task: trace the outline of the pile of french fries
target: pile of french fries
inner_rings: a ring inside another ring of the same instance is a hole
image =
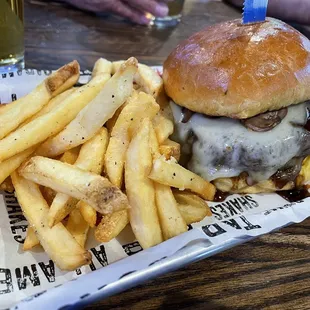
[[[74,61],[57,70],[26,96],[0,108],[0,187],[4,190],[14,190],[29,225],[23,250],[29,250],[40,244],[60,269],[73,270],[91,261],[91,254],[84,248],[90,228],[94,228],[94,235],[99,242],[107,242],[116,237],[129,224],[142,247],[146,249],[187,231],[187,225],[200,221],[211,213],[205,200],[212,200],[215,193],[214,186],[178,164],[180,145],[169,138],[173,131],[172,115],[168,100],[164,93],[162,80],[157,72],[145,65],[139,64],[134,57],[126,61],[112,62],[100,58],[95,64],[90,81],[81,87],[74,87],[79,78],[79,64]]]

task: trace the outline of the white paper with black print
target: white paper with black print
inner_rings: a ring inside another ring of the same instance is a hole
[[[289,224],[299,222],[310,216],[310,199],[295,203],[289,203],[278,195],[274,194],[259,195],[231,196],[221,203],[209,203],[214,216],[205,219],[200,223],[193,224],[187,232],[150,249],[143,251],[135,239],[130,227],[126,227],[119,237],[108,243],[102,244],[96,243],[94,239],[88,241],[87,247],[92,255],[92,263],[73,272],[63,272],[59,270],[43,251],[39,248],[33,251],[23,252],[22,247],[27,227],[27,222],[23,215],[15,197],[13,193],[1,193],[0,199],[0,308],[25,309],[63,309],[99,292],[109,284],[115,283],[130,273],[133,277],[139,270],[146,270],[156,262],[163,261],[176,253],[194,240],[208,240],[211,245],[220,246],[235,238],[245,238],[259,236]],[[10,102],[27,93],[43,80],[50,71],[27,70],[19,73],[13,73],[0,75],[0,103]],[[90,72],[81,72],[80,83],[88,82]]]

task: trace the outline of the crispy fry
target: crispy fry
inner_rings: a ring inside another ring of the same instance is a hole
[[[49,227],[53,227],[56,224],[62,221],[71,211],[75,209],[77,204],[79,200],[69,196],[69,195],[62,193],[56,193],[54,198],[50,206],[49,212],[48,215],[48,223]]]
[[[204,200],[195,194],[186,191],[182,191],[174,190],[173,193],[176,200],[178,204],[179,209],[182,215],[182,216],[188,225],[193,223],[195,222],[199,222],[205,218],[207,216],[212,216],[212,213],[208,205],[205,200]]]
[[[24,121],[39,111],[43,106],[47,104],[50,99],[60,93],[74,85],[79,77],[79,65],[76,60],[59,69],[47,78],[29,94],[6,106],[1,109],[0,120],[0,140],[19,126]]]
[[[75,167],[98,174],[102,174],[101,173],[103,167],[104,155],[107,147],[108,141],[108,134],[106,128],[101,128],[97,134],[91,139],[84,144],[82,146],[78,157],[74,164]],[[50,226],[51,227],[61,221],[77,206],[78,200],[73,198],[66,194],[62,193],[58,193],[54,199],[49,212],[49,217],[48,221]]]
[[[0,190],[6,191],[9,192],[14,192],[14,187],[13,185],[10,177],[6,178],[0,185]]]
[[[38,186],[34,183],[27,180],[21,177],[15,172],[12,175],[12,179],[16,192],[17,197],[23,211],[29,223],[36,231],[39,241],[47,253],[60,269],[73,270],[85,264],[89,264],[91,261],[91,257],[90,253],[81,247],[63,225],[62,223],[55,225],[52,229],[47,226],[47,213],[49,208],[40,191]]]
[[[76,147],[76,148],[71,149],[67,151],[61,156],[60,161],[66,163],[70,164],[74,164],[76,161],[79,155],[80,151],[80,147]]]
[[[69,124],[59,134],[43,143],[39,151],[39,154],[52,157],[58,155],[71,148],[84,143],[88,140],[92,138],[105,123],[109,119],[111,118],[116,111],[126,100],[130,95],[133,88],[132,84],[134,75],[137,69],[137,60],[134,58],[130,58],[122,65],[120,69],[105,85],[97,97],[86,107],[82,110],[80,112],[74,120]]]
[[[74,209],[70,214],[66,226],[67,229],[78,243],[80,246],[84,248],[86,243],[87,235],[89,230],[89,226],[87,222],[85,221],[80,212],[78,209]]]
[[[129,222],[129,219],[127,210],[123,210],[107,215],[105,215],[95,230],[95,237],[98,241],[103,242],[108,242],[119,235],[119,234],[126,226]]]
[[[52,189],[48,187],[45,187],[41,186],[41,192],[44,198],[49,206],[51,205],[56,195],[56,192]]]
[[[130,131],[136,131],[136,128],[140,125],[143,118],[148,117],[152,119],[159,110],[159,106],[155,101],[153,97],[142,92],[128,99],[128,102],[120,114],[113,128],[105,157],[105,165],[107,176],[112,183],[118,187],[122,186],[123,179],[124,165],[126,153],[130,140]]]
[[[180,152],[181,152],[180,148],[180,144],[169,139],[168,139],[164,141],[162,145],[160,145],[159,150],[162,155],[168,160],[172,157],[179,161],[180,157]]]
[[[108,75],[99,75],[88,83],[76,90],[70,95],[60,104],[48,113],[37,118],[13,132],[0,141],[0,162],[19,153],[35,145],[56,134],[60,131],[77,115],[79,111],[89,103],[98,93],[109,77]]]
[[[125,171],[125,178],[126,190],[131,208],[129,210],[131,226],[136,237],[139,242],[144,249],[155,245],[163,241],[162,234],[156,208],[155,199],[155,192],[153,182],[147,177],[152,166],[152,156],[149,145],[150,121],[149,119],[145,119],[142,123],[140,129],[130,143],[126,154]]]
[[[110,74],[111,76],[112,70],[112,63],[109,61],[103,58],[100,58],[95,62],[92,73],[92,77],[99,76],[97,75],[104,74]]]
[[[1,183],[9,176],[36,150],[36,146],[34,146],[30,148],[5,160],[1,162],[0,163],[0,183]]]
[[[88,223],[90,227],[95,227],[97,220],[97,211],[89,205],[83,201],[79,201],[76,207],[76,208],[80,210],[81,214],[86,222]]]
[[[35,182],[41,185],[49,187],[56,191],[72,196],[74,198],[82,200],[86,202],[100,213],[105,214],[111,213],[128,208],[128,201],[126,196],[117,188],[110,183],[106,178],[80,169],[71,165],[63,163],[59,161],[39,156],[34,156],[19,169],[19,173],[28,180]]]
[[[172,133],[173,133],[174,127],[173,122],[169,119],[165,117],[162,113],[158,113],[154,118],[153,121],[153,125],[156,132],[157,137],[159,144],[161,144],[166,140],[167,140]]]
[[[156,134],[155,130],[152,124],[150,126],[149,143],[150,148],[153,160],[160,157],[161,156],[159,150],[159,145]]]
[[[155,70],[146,65],[138,63],[138,70],[136,74],[135,73],[134,81],[141,87],[143,91],[151,95],[155,98],[162,92],[163,88],[163,80]],[[119,61],[112,62],[112,74],[114,74],[124,62],[123,60]]]
[[[149,175],[149,178],[158,183],[181,189],[188,189],[198,194],[203,198],[207,200],[213,201],[216,189],[213,184],[210,183],[194,173],[186,169],[178,164],[172,160],[167,161],[162,157],[154,160],[152,169]]]
[[[108,130],[111,133],[114,126],[120,114],[124,107],[125,107],[126,103],[123,104],[123,105],[118,108],[113,116],[106,122],[105,126]]]
[[[40,111],[24,121],[20,126],[21,127],[29,123],[35,119],[51,111],[63,102],[63,100],[64,100],[75,91],[75,88],[71,88],[51,99]]]
[[[27,251],[40,244],[40,242],[36,234],[35,233],[34,229],[30,226],[29,225],[27,229],[27,233],[23,246],[23,250],[26,251]]]
[[[181,215],[174,197],[171,190],[169,186],[163,185],[155,182],[155,189],[156,203],[160,222],[163,234],[164,240],[169,239],[182,233],[187,231],[187,226],[185,221]]]
[[[202,221],[206,216],[209,216],[206,208],[196,207],[198,206],[188,205],[178,204],[178,208],[181,214],[187,225],[188,225]]]

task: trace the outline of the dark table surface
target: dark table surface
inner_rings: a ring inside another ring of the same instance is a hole
[[[89,306],[88,309],[196,309],[310,309],[310,219],[300,224],[293,225],[278,232],[270,234],[221,254],[194,264],[118,295]],[[152,65],[160,65],[177,43],[207,25],[239,17],[240,12],[220,1],[197,0],[187,1],[182,22],[174,29],[159,30],[140,26],[134,26],[118,19],[104,16],[97,16],[70,8],[58,3],[25,0],[25,26],[26,64],[27,68],[48,69],[55,69],[73,59],[78,59],[82,69],[91,69],[95,61],[101,56],[111,60],[117,60],[135,56],[139,61]],[[310,37],[310,30],[302,26],[301,30]]]

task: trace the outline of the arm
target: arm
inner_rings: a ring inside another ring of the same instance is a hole
[[[168,0],[61,0],[67,3],[80,9],[92,12],[109,12],[113,14],[119,15],[128,19],[135,23],[140,24],[147,24],[151,21],[145,16],[145,12],[151,13],[153,15],[159,17],[165,17],[168,13],[168,6],[163,2],[170,1]]]
[[[268,15],[281,19],[295,22],[305,24],[310,24],[310,0],[269,0],[268,11]],[[225,0],[228,2],[238,7],[243,7],[243,0]]]

